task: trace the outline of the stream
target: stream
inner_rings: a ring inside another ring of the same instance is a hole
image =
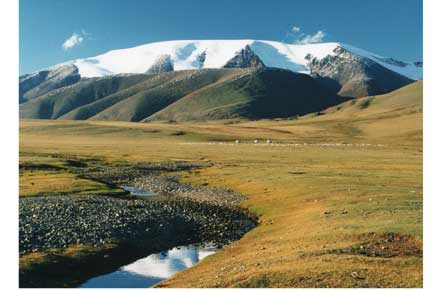
[[[154,192],[148,191],[146,191],[142,189],[134,187],[126,186],[121,186],[121,188],[129,192],[130,192],[131,195],[140,196],[155,196],[159,194]]]
[[[174,274],[178,272],[193,266],[201,260],[215,252],[217,248],[201,247],[194,245],[180,246],[144,257],[132,263],[121,267],[117,270],[111,273],[95,277],[90,279],[80,286],[80,288],[143,288],[150,287],[157,283],[170,277]],[[144,196],[154,196],[158,195],[157,193],[143,190],[143,189],[127,186],[121,186],[124,190],[129,191],[131,195]]]
[[[177,247],[147,256],[132,263],[121,267],[117,270],[111,273],[92,278],[85,282],[80,288],[143,288],[150,287],[157,283],[170,277],[174,274],[185,269],[192,267],[204,258],[216,252],[216,248],[202,247],[195,245],[181,246]]]

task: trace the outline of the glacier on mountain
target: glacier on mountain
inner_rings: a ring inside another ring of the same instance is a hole
[[[392,71],[414,80],[422,79],[423,68],[415,62],[405,62],[381,56],[350,45],[335,42],[311,44],[290,44],[272,41],[245,39],[246,40],[182,40],[151,43],[130,48],[114,50],[94,57],[70,61],[63,64],[72,64],[77,67],[81,77],[99,77],[124,73],[145,73],[162,57],[167,56],[171,62],[175,71],[191,69],[210,68],[221,68],[239,52],[249,46],[253,51],[267,67],[272,67],[286,69],[296,72],[309,73],[307,54],[318,60],[335,53],[335,49],[341,47],[354,54],[371,60]]]

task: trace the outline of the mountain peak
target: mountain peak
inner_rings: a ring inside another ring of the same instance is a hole
[[[258,67],[263,67],[265,66],[263,62],[261,60],[254,52],[249,45],[246,45],[246,47],[240,51],[236,53],[237,54],[222,67],[227,68],[237,68]]]

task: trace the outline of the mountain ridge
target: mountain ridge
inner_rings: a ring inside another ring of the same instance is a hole
[[[192,69],[200,68],[196,63],[192,63],[200,54],[205,54],[204,68],[221,68],[240,51],[248,46],[258,55],[266,66],[287,69],[297,72],[308,73],[305,58],[308,53],[320,60],[328,55],[332,55],[335,48],[342,47],[354,54],[364,56],[375,60],[385,67],[414,80],[422,79],[421,61],[410,62],[397,60],[381,56],[353,46],[339,42],[333,42],[310,44],[289,44],[275,41],[247,39],[239,39],[237,40],[174,40],[149,43],[129,48],[112,50],[93,57],[72,60],[49,67],[41,70],[52,69],[60,66],[74,64],[79,68],[79,74],[83,77],[97,77],[125,73],[144,73],[152,66],[159,56],[168,54],[175,63],[175,70]],[[278,53],[275,60],[267,60],[274,57],[274,53]],[[279,58],[285,56],[283,64]],[[402,67],[407,68],[406,72]]]

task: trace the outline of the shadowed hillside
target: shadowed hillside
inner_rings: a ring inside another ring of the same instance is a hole
[[[208,120],[238,118],[258,119],[265,118],[287,117],[315,112],[341,102],[343,98],[331,95],[312,78],[308,75],[295,73],[286,70],[276,69],[258,69],[235,79],[210,86],[192,93],[146,119],[147,121],[158,120],[175,120],[179,121],[200,120]]]

